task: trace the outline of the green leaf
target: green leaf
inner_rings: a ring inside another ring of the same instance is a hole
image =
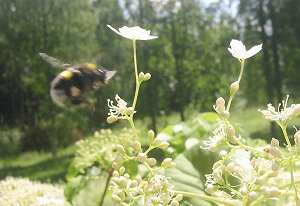
[[[75,196],[76,195],[80,192],[81,188],[82,189],[87,185],[88,181],[88,179],[83,176],[80,175],[80,176],[75,177],[70,180],[69,180],[64,189],[64,194],[68,202],[72,203],[73,200]]]
[[[204,194],[205,185],[205,179],[204,175],[210,173],[211,173],[211,169],[214,162],[216,158],[212,154],[205,150],[201,149],[198,144],[196,146],[177,156],[174,161],[175,161],[177,165],[176,168],[167,170],[166,171],[165,175],[171,178],[170,182],[174,185],[174,190],[181,191],[189,192],[199,194]],[[210,206],[213,204],[212,203],[196,198],[186,198],[184,199],[193,205]]]

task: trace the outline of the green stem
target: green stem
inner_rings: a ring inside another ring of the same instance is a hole
[[[295,184],[294,176],[293,161],[293,155],[291,155],[291,158],[289,162],[290,171],[291,179],[291,184],[294,189],[295,193],[295,197],[296,203],[299,203],[298,192],[297,193],[297,188]]]
[[[131,116],[128,118],[127,118],[133,131],[136,138],[136,140],[140,140],[139,139],[138,133],[133,120],[133,115]]]
[[[132,106],[134,110],[136,106],[136,105],[139,92],[140,84],[138,77],[138,73],[137,58],[136,40],[132,40],[133,45],[134,61],[135,76],[136,82],[135,89],[135,93],[133,102]]]
[[[198,198],[202,200],[209,201],[214,203],[227,205],[230,206],[240,206],[242,202],[231,200],[220,199],[215,197],[199,194],[187,192],[181,191],[173,191],[175,195],[176,194],[181,194],[186,197],[197,198]]]
[[[244,64],[245,60],[243,59],[240,61],[241,63],[240,73],[237,81],[238,83],[239,84],[241,80],[243,74],[244,68]],[[226,111],[229,111],[231,104],[236,93],[232,93],[234,94],[231,94],[227,105]]]
[[[283,133],[285,139],[289,147],[291,148],[292,146],[289,139],[287,132],[287,130],[285,129],[287,129],[286,125],[283,125],[279,123],[278,124],[280,127]]]

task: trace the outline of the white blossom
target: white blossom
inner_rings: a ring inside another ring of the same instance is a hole
[[[277,112],[276,110],[272,104],[270,102],[267,106],[267,109],[265,110],[259,110],[263,115],[266,119],[273,121],[277,121],[284,124],[287,121],[293,118],[295,114],[295,111],[298,110],[299,105],[297,104],[293,104],[289,107],[287,107],[287,104],[289,96],[287,94],[287,97],[285,101],[284,100],[278,105]]]
[[[231,54],[236,58],[242,60],[246,59],[251,57],[257,53],[262,49],[262,44],[254,46],[250,50],[246,50],[246,48],[244,44],[240,41],[238,40],[232,39],[230,43],[230,47],[228,49]]]
[[[124,117],[129,114],[128,113],[130,110],[131,112],[132,107],[127,107],[127,102],[120,98],[118,94],[115,97],[115,99],[117,103],[117,105],[114,105],[112,100],[108,99],[107,101],[108,103],[109,111],[108,115],[112,117]]]
[[[138,26],[130,27],[124,26],[118,29],[117,31],[116,29],[109,25],[107,25],[108,27],[116,33],[123,37],[133,40],[149,40],[158,38],[159,37],[150,35],[150,30],[146,30]]]
[[[209,139],[204,141],[203,142],[205,146],[201,148],[206,149],[207,149],[213,152],[222,139],[224,139],[226,135],[226,131],[225,128],[226,128],[225,124],[220,121],[219,124],[219,125],[213,132],[213,136],[209,137]]]

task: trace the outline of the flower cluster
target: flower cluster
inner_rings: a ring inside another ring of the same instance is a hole
[[[34,206],[38,206],[42,205],[49,206],[66,206],[71,205],[65,202],[63,189],[60,187],[48,184],[44,184],[37,182],[33,182],[26,178],[19,178],[8,177],[0,182],[0,205],[14,205],[27,206],[27,205]]]
[[[141,202],[142,204],[153,205],[166,205],[175,206],[179,205],[179,201],[184,197],[181,195],[174,196],[172,186],[169,182],[169,178],[161,174],[162,171],[168,168],[176,167],[176,163],[170,158],[165,158],[158,167],[156,159],[148,156],[150,151],[156,148],[163,149],[167,149],[169,143],[158,137],[154,138],[155,136],[154,132],[151,129],[148,133],[148,137],[154,139],[147,150],[143,151],[140,141],[135,141],[127,153],[122,145],[118,145],[117,149],[119,153],[116,157],[113,163],[113,167],[115,170],[112,176],[111,188],[113,192],[112,198],[115,203],[122,203],[120,202],[131,204],[135,202]],[[134,160],[140,164],[144,165],[148,172],[143,175],[139,175],[131,179],[129,174],[125,172],[124,163],[131,160]]]

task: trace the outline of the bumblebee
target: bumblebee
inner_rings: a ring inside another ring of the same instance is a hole
[[[94,106],[91,102],[85,98],[85,94],[91,91],[95,91],[103,86],[116,74],[116,70],[107,70],[94,64],[89,63],[76,65],[73,66],[69,64],[64,63],[56,58],[51,57],[44,53],[38,53],[43,59],[54,67],[58,68],[65,69],[65,70],[59,73],[52,81],[50,85],[50,95],[54,103],[60,106],[65,106],[66,104],[70,104],[82,106]]]

